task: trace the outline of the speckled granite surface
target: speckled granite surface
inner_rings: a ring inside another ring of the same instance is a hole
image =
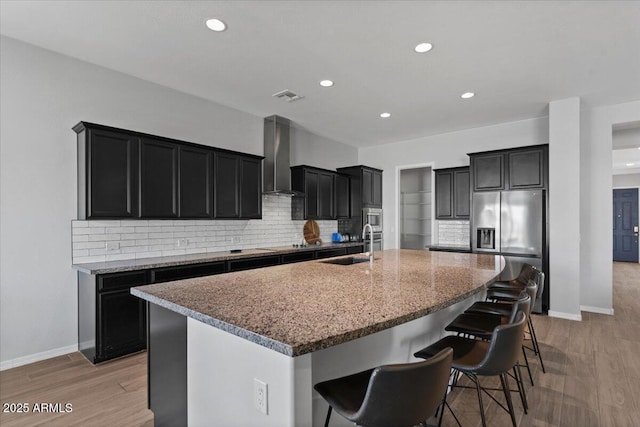
[[[229,251],[204,253],[163,257],[146,258],[126,260],[93,263],[73,264],[72,268],[85,273],[92,274],[102,274],[172,266],[210,262],[233,259],[266,256],[272,254],[280,254],[311,250],[326,249],[342,247],[362,245],[362,242],[354,242],[352,243],[332,243],[315,246],[308,246],[305,248],[294,248],[290,246],[249,249],[244,249],[239,253],[230,253]]]
[[[289,356],[298,356],[362,337],[412,320],[447,307],[483,290],[485,284],[491,283],[504,267],[504,258],[500,256],[405,250],[387,250],[377,253],[373,268],[369,268],[369,262],[350,265],[334,265],[319,260],[224,274],[132,288],[131,293],[158,305],[209,324]]]

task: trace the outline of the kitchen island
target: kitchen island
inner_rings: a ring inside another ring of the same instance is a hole
[[[388,250],[377,253],[372,268],[368,262],[350,265],[338,265],[319,260],[132,288],[131,293],[149,302],[149,358],[150,406],[156,416],[156,424],[220,425],[321,426],[327,404],[312,391],[314,383],[382,364],[409,362],[414,351],[440,338],[444,325],[475,300],[503,269],[505,260],[500,256],[404,250]],[[255,379],[267,384],[266,415],[255,408]],[[335,417],[331,425],[338,425],[345,420]]]

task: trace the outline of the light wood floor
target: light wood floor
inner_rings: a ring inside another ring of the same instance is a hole
[[[614,263],[613,296],[615,317],[582,312],[583,322],[577,322],[541,316],[533,316],[547,371],[542,373],[535,358],[530,358],[534,371],[535,387],[531,387],[525,374],[530,407],[529,414],[524,415],[516,395],[514,401],[519,426],[634,427],[640,425],[640,264]],[[152,426],[154,416],[146,407],[146,352],[93,367],[79,352],[71,354],[0,372],[0,402],[5,403],[72,403],[73,411],[69,413],[47,414],[0,414],[1,427],[20,426]],[[464,427],[480,426],[477,398],[473,390],[455,390],[448,399]],[[511,426],[510,417],[486,397],[485,406],[489,425],[493,427]],[[450,414],[446,412],[443,425],[456,426]],[[482,384],[497,385],[498,381],[490,379]]]

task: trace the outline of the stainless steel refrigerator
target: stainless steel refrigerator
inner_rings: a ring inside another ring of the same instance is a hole
[[[504,255],[507,262],[501,278],[505,280],[513,278],[517,276],[523,263],[528,263],[544,270],[545,250],[545,217],[544,194],[543,190],[521,190],[517,191],[487,192],[474,192],[472,198],[472,216],[471,227],[472,251],[478,253],[492,253]],[[534,312],[542,312],[541,294],[534,305]]]

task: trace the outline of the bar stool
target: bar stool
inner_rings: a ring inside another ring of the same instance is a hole
[[[519,274],[516,278],[508,281],[497,281],[487,286],[488,289],[511,288],[523,288],[527,286],[529,280],[535,280],[535,276],[539,270],[535,267],[529,264],[524,263]]]
[[[497,314],[499,310],[504,310],[501,306],[505,304],[512,304],[518,299],[518,293],[517,289],[502,288],[502,289],[488,289],[486,299],[493,301],[478,302],[474,303],[466,312],[486,313]],[[528,330],[531,337],[533,348],[525,346],[526,349],[532,350],[539,360],[543,373],[547,373],[546,372],[533,322],[531,316],[528,316]],[[545,277],[544,273],[536,269],[532,279],[538,286],[536,296],[532,296],[532,304],[534,303],[538,294],[541,294],[544,288]]]
[[[370,427],[406,426],[411,427],[421,423],[425,425],[426,420],[434,414],[439,407],[445,403],[447,389],[452,360],[453,349],[443,347],[438,352],[434,352],[428,360],[422,362],[382,366],[355,374],[318,383],[313,387],[329,404],[325,425],[327,427],[333,409],[348,420],[358,425]]]
[[[517,427],[508,381],[507,373],[516,367],[519,353],[522,346],[523,335],[527,316],[522,312],[518,312],[513,323],[497,326],[492,333],[490,341],[482,341],[453,335],[447,336],[435,343],[415,353],[414,356],[420,358],[427,358],[439,353],[443,348],[451,347],[453,351],[453,357],[452,368],[468,377],[475,385],[481,413],[482,425],[487,427],[482,396],[482,390],[486,393],[502,408],[510,414],[513,426]],[[507,406],[506,408],[481,386],[478,377],[499,375]],[[464,387],[457,385],[452,385],[456,387]]]

